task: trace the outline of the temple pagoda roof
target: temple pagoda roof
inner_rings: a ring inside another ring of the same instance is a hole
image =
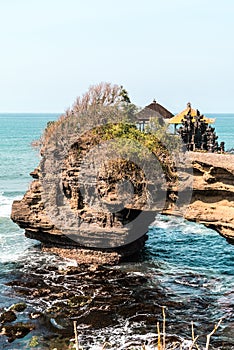
[[[137,114],[137,118],[138,120],[147,121],[152,117],[160,117],[165,119],[169,119],[173,117],[173,114],[164,107],[158,103],[157,104],[156,100],[152,100],[154,101],[148,105],[141,111]]]
[[[171,118],[169,119],[168,123],[171,124],[181,124],[185,116],[190,115],[193,117],[193,121],[195,121],[195,117],[200,115],[199,111],[197,109],[193,109],[192,110],[190,102],[189,104],[188,102],[187,107],[187,108],[182,111]],[[211,124],[215,123],[215,119],[213,118],[208,118],[203,115],[202,114],[203,119],[207,124]]]

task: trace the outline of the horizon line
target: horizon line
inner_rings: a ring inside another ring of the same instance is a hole
[[[0,111],[0,114],[62,114],[65,112],[48,112],[44,111],[34,112],[36,111],[28,112],[23,112],[19,111],[18,113],[18,111],[4,112]]]
[[[54,112],[48,111],[38,111],[40,112],[34,111],[29,112],[19,111],[9,111],[11,112],[0,111],[0,115],[3,114],[58,114],[60,115],[64,113],[65,112],[61,112],[53,111]],[[203,115],[210,114],[234,114],[234,110],[233,112],[228,111],[230,112],[206,112],[202,113]],[[180,112],[177,112],[173,115],[175,115]]]

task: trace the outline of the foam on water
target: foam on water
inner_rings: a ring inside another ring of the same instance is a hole
[[[151,229],[157,228],[158,229],[168,230],[172,230],[176,231],[178,229],[183,234],[191,234],[192,231],[196,234],[210,234],[214,232],[213,230],[209,229],[203,225],[192,222],[190,222],[186,220],[182,217],[173,216],[161,215],[157,215],[154,221],[150,226]]]
[[[24,231],[14,224],[10,218],[11,212],[12,204],[14,200],[18,200],[22,198],[22,196],[15,193],[10,193],[0,192],[0,247],[1,251],[0,256],[0,263],[9,263],[18,261],[24,254],[25,249],[32,246],[36,242],[27,239],[24,235]]]
[[[12,204],[14,200],[18,200],[22,198],[22,196],[18,196],[14,197],[15,198],[9,197],[4,195],[4,192],[0,192],[0,218],[5,218],[10,217],[11,213]]]
[[[5,227],[4,232],[0,231],[0,247],[1,251],[0,256],[0,263],[7,263],[16,262],[25,254],[25,250],[35,244],[35,241],[28,240],[24,235],[24,231],[20,229],[8,218],[0,218],[0,226]]]

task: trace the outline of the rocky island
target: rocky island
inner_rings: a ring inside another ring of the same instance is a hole
[[[23,199],[13,202],[11,219],[24,229],[27,237],[41,241],[43,248],[66,256],[75,257],[78,262],[113,263],[139,252],[144,246],[147,236],[148,225],[153,222],[157,213],[183,216],[189,220],[201,223],[217,231],[230,242],[234,242],[234,155],[191,151],[172,157],[175,137],[154,135],[140,130],[130,121],[123,121],[123,112],[132,115],[132,108],[125,90],[121,87],[113,91],[109,85],[99,86],[92,91],[92,100],[90,104],[90,94],[77,101],[71,110],[56,123],[47,128],[41,148],[42,159],[40,165],[30,174],[34,179]],[[90,108],[95,104],[95,119],[97,106],[97,96],[108,109],[101,113],[102,121],[90,126],[85,123],[81,134],[85,111],[90,121]],[[117,112],[112,109],[114,94],[117,102],[121,102],[121,116],[110,123],[106,116]],[[141,144],[140,156],[135,153]],[[176,164],[175,159],[182,158],[181,163]],[[114,143],[110,144],[113,139],[119,141]],[[113,100],[108,100],[111,94]],[[72,128],[72,137],[69,133]]]

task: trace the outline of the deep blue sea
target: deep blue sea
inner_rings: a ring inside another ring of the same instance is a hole
[[[146,244],[145,250],[140,261],[121,264],[124,270],[145,274],[150,276],[152,282],[151,289],[156,285],[167,291],[168,298],[175,301],[180,301],[186,304],[186,309],[170,309],[176,319],[188,323],[193,320],[201,328],[204,323],[213,325],[220,317],[224,318],[220,331],[225,339],[231,343],[227,349],[234,349],[234,245],[230,245],[217,233],[200,225],[187,222],[180,218],[168,217],[159,215],[149,230],[149,239]],[[57,119],[58,114],[0,114],[0,243],[1,247],[0,262],[0,310],[9,306],[21,298],[9,292],[9,287],[5,285],[14,277],[26,261],[29,269],[31,264],[36,264],[46,258],[52,259],[52,257],[41,252],[38,242],[25,238],[22,230],[10,220],[11,207],[13,200],[21,198],[27,189],[31,180],[29,173],[38,165],[40,158],[37,149],[32,148],[31,143],[39,138],[48,121]],[[206,114],[216,118],[216,130],[220,141],[225,141],[226,150],[234,148],[234,114]],[[28,336],[11,344],[7,343],[4,336],[0,337],[0,349],[30,349],[29,342],[32,335]],[[127,325],[123,325],[122,333],[118,333],[121,339],[125,339],[123,335]],[[205,301],[209,305],[206,310],[203,306]],[[91,349],[100,349],[94,345]]]

